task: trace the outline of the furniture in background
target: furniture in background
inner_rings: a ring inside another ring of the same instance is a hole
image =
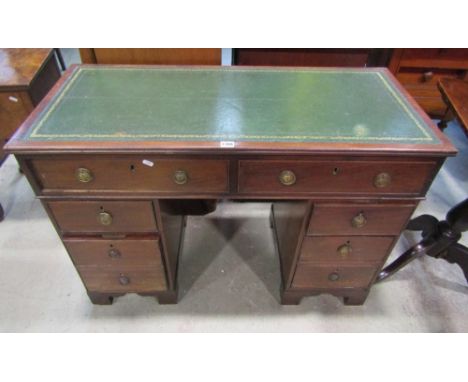
[[[454,78],[468,80],[468,49],[432,48],[434,49],[394,49],[388,66],[397,78],[425,111],[433,118],[439,118],[445,115],[446,107],[437,86],[438,81],[442,78]]]
[[[114,297],[127,293],[156,296],[160,303],[177,303],[177,280],[186,214],[212,211],[219,199],[264,201],[272,204],[271,221],[279,255],[282,281],[281,300],[283,304],[298,304],[302,297],[326,293],[343,297],[346,304],[362,304],[400,234],[447,156],[455,154],[454,147],[385,69],[335,69],[201,68],[85,66],[69,68],[52,95],[41,103],[7,146],[17,159],[59,234],[94,304],[110,304]]]
[[[233,48],[233,65],[264,66],[301,66],[324,67],[363,67],[384,66],[387,64],[391,49],[347,49],[343,48],[333,49],[303,48],[299,49],[285,48]]]
[[[148,65],[152,64],[177,65],[221,65],[221,48],[80,48],[80,54],[82,62],[86,64],[143,64]]]
[[[443,259],[451,263],[456,263],[461,267],[468,283],[468,248],[458,243],[463,233],[468,230],[468,199],[465,199],[448,212],[445,221],[440,221],[432,215],[422,215],[409,221],[407,229],[414,231],[422,231],[422,240],[408,250],[388,266],[379,274],[378,281],[386,279],[411,262],[424,255]],[[455,116],[459,120],[464,132],[468,134],[468,82],[459,79],[443,78],[439,80],[438,86],[444,101],[447,105],[447,111],[439,126],[445,128],[447,119],[451,119]]]
[[[382,281],[394,274],[408,264],[420,257],[426,255],[436,258],[444,259],[450,263],[454,263],[460,266],[468,283],[468,248],[457,242],[462,238],[462,233],[468,231],[468,199],[466,199],[448,211],[445,221],[440,221],[432,215],[422,215],[415,218],[410,221],[407,227],[408,230],[422,232],[422,240],[408,250],[380,272],[377,281]]]
[[[444,78],[439,81],[438,87],[447,106],[446,112],[439,123],[439,127],[443,129],[447,126],[447,122],[455,116],[460,121],[460,125],[467,136],[468,136],[468,81],[458,80],[460,79]]]
[[[0,166],[7,156],[3,149],[4,145],[33,109],[39,103],[60,77],[60,72],[52,49],[0,49]],[[4,214],[3,209],[0,204],[0,220],[3,220]]]

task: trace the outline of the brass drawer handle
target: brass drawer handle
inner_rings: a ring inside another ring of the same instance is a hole
[[[91,171],[89,169],[85,168],[78,168],[75,174],[78,181],[84,183],[88,183],[92,181],[93,180],[93,176]]]
[[[339,273],[335,272],[333,272],[328,275],[329,282],[330,281],[338,281],[340,277]]]
[[[114,248],[111,248],[108,252],[108,256],[115,259],[115,258],[119,258],[121,257],[121,253],[118,249]]]
[[[279,180],[283,185],[288,186],[294,185],[296,182],[296,176],[293,171],[287,170],[283,170],[279,175]]]
[[[352,252],[352,247],[348,241],[347,243],[346,243],[342,245],[337,248],[337,252],[344,258],[348,257]]]
[[[106,212],[100,212],[98,215],[98,220],[100,224],[107,226],[111,225],[113,221],[112,215],[110,213]]]
[[[367,219],[362,211],[359,214],[353,217],[351,222],[352,226],[356,228],[360,228],[364,227],[367,223]]]
[[[174,174],[173,179],[176,184],[182,185],[187,183],[188,179],[188,177],[187,173],[183,170],[176,170]]]
[[[130,278],[122,274],[121,274],[118,279],[120,284],[125,286],[126,285],[130,284]]]
[[[383,172],[384,173],[379,173],[374,179],[374,186],[378,188],[383,188],[389,186],[391,183],[391,178],[390,174]]]

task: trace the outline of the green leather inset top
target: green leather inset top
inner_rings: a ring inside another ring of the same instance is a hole
[[[439,144],[438,140],[423,120],[381,70],[261,69],[225,68],[166,68],[80,67],[70,77],[36,121],[23,139],[38,141],[202,141],[330,142]]]

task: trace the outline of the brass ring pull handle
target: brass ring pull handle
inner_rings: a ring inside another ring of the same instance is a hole
[[[85,168],[78,168],[75,173],[76,179],[80,182],[84,183],[88,183],[92,181],[93,179],[93,177],[92,173],[89,169]]]
[[[183,170],[176,170],[174,174],[173,179],[176,184],[182,185],[187,183],[188,179],[188,177],[187,173]]]
[[[119,258],[121,257],[121,253],[118,249],[112,248],[108,250],[108,256],[112,258]]]
[[[349,243],[345,243],[337,248],[337,252],[344,258],[348,257],[352,252],[352,247]]]
[[[374,186],[378,188],[383,188],[389,186],[391,183],[391,178],[390,174],[383,172],[384,173],[379,173],[374,179]]]
[[[333,272],[328,275],[329,282],[330,281],[337,281],[341,278],[340,277],[339,273],[335,272]]]
[[[112,224],[113,220],[112,216],[110,213],[106,212],[100,212],[98,215],[98,222],[103,225],[108,226]]]
[[[126,285],[130,284],[130,278],[122,274],[121,274],[118,279],[120,284],[125,286]]]
[[[295,184],[296,182],[296,176],[293,171],[287,170],[283,170],[279,175],[279,179],[280,183],[286,186],[290,186]]]
[[[364,227],[367,223],[367,219],[362,211],[360,213],[352,218],[351,222],[352,226],[356,228],[360,228]]]

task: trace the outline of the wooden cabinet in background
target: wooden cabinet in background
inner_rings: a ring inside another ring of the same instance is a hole
[[[221,48],[80,48],[80,55],[83,63],[90,64],[115,64],[170,65],[221,65]]]
[[[385,66],[392,49],[348,48],[327,49],[319,48],[302,48],[298,49],[290,48],[235,48],[233,51],[233,65],[273,66],[302,66],[325,67],[329,66],[338,67],[356,67]]]
[[[44,97],[60,77],[60,72],[52,49],[0,49],[0,165],[3,163],[7,155],[3,149],[4,145],[23,122],[34,108]],[[0,203],[0,222],[4,217],[4,211]]]
[[[0,49],[0,164],[4,161],[6,155],[3,150],[3,146],[22,123],[33,109],[42,99],[60,77],[60,72],[52,49]]]
[[[443,116],[446,110],[446,106],[437,87],[438,81],[442,78],[456,78],[468,80],[468,49],[452,49],[444,48],[416,49],[413,48],[409,49],[394,49],[391,59],[388,66],[397,78],[425,111],[432,117],[439,117]]]

